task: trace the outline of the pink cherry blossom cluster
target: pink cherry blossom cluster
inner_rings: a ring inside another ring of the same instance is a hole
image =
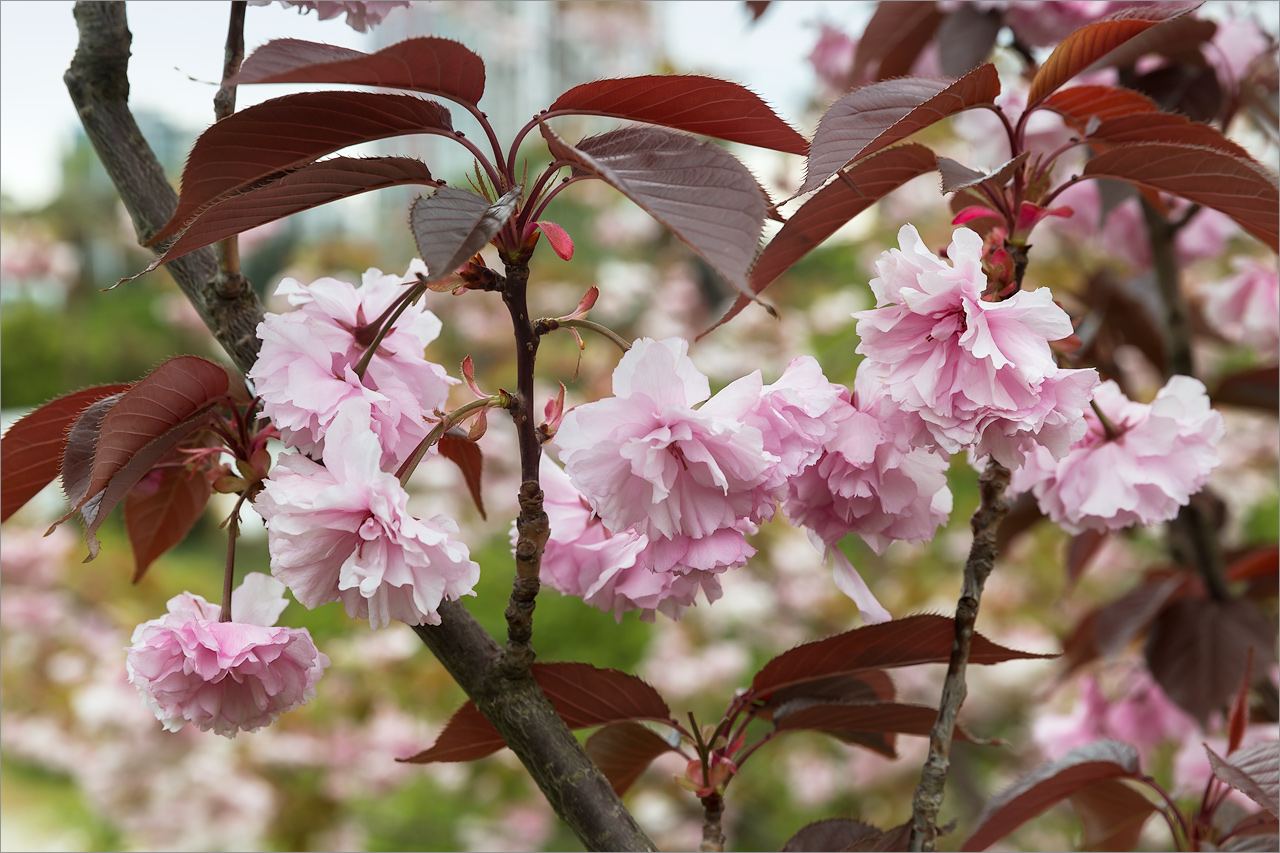
[[[1280,352],[1280,279],[1274,259],[1268,262],[1257,259],[1239,259],[1234,264],[1234,273],[1225,279],[1204,287],[1204,307],[1206,318],[1213,327],[1229,340],[1251,347],[1264,357],[1275,358]]]
[[[241,730],[252,732],[275,721],[282,714],[303,705],[316,696],[316,683],[331,661],[316,649],[308,630],[273,626],[286,606],[283,584],[264,574],[252,572],[231,596],[231,622],[219,622],[220,608],[189,592],[170,599],[166,616],[138,625],[126,654],[129,680],[136,686],[145,703],[170,732],[189,724],[232,738]]]
[[[408,512],[408,495],[394,472],[430,432],[425,414],[443,408],[451,380],[440,366],[425,360],[424,347],[439,334],[440,321],[419,306],[409,305],[381,341],[362,378],[354,370],[373,341],[371,333],[405,293],[402,279],[369,270],[361,288],[326,278],[306,287],[287,279],[279,288],[299,310],[283,315],[268,314],[258,328],[263,345],[252,373],[265,411],[296,451],[281,456],[254,505],[267,523],[272,570],[307,608],[341,600],[350,616],[369,620],[372,628],[386,627],[392,619],[415,625],[440,623],[439,604],[471,593],[480,573],[453,520],[443,515],[421,520]],[[426,269],[416,259],[404,278]]]
[[[1077,440],[1066,455],[1057,460],[1042,447],[1030,453],[1024,466],[1012,473],[1011,492],[1033,492],[1043,513],[1069,532],[1117,530],[1135,524],[1149,525],[1172,519],[1207,482],[1212,469],[1220,463],[1217,447],[1225,432],[1223,417],[1210,407],[1204,384],[1190,377],[1174,375],[1149,405],[1130,401],[1110,379],[1098,387],[1093,400],[1107,424],[1093,411],[1085,412],[1086,433]]]
[[[941,457],[908,446],[911,432],[902,429],[897,408],[870,394],[861,406],[848,391],[827,381],[816,361],[806,355],[793,360],[777,383],[764,387],[758,370],[711,396],[709,382],[687,356],[687,341],[641,339],[622,359],[613,375],[613,397],[580,406],[567,414],[556,437],[569,483],[551,477],[556,504],[569,518],[558,530],[554,519],[544,564],[552,586],[582,596],[603,609],[682,612],[701,585],[710,601],[720,596],[716,575],[741,566],[755,553],[744,537],[773,515],[780,501],[793,521],[807,525],[828,553],[848,532],[858,532],[880,551],[893,538],[929,539],[951,506]],[[867,621],[889,618],[852,568],[836,551],[838,585],[857,602]],[[617,549],[609,561],[575,561],[569,554],[601,548]]]
[[[380,23],[393,8],[410,5],[409,0],[322,0],[278,0],[283,7],[295,7],[301,13],[316,11],[320,20],[328,20],[346,12],[346,23],[358,32],[364,33],[372,26]],[[249,0],[249,5],[269,5],[272,0]]]

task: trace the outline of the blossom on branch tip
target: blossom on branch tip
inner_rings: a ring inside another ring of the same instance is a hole
[[[407,510],[408,495],[396,477],[380,468],[382,451],[376,435],[369,431],[369,405],[360,399],[349,402],[330,424],[323,466],[300,453],[283,454],[254,504],[266,522],[273,574],[290,587],[298,601],[310,609],[340,599],[351,617],[368,619],[372,628],[385,627],[392,619],[414,625],[441,623],[438,608],[443,600],[471,594],[479,576],[479,566],[470,560],[468,547],[457,539],[457,523],[443,514],[427,519],[414,518]]]
[[[1136,524],[1148,525],[1172,519],[1208,481],[1211,470],[1219,464],[1217,446],[1225,431],[1222,415],[1210,408],[1204,385],[1191,377],[1173,376],[1150,405],[1129,401],[1113,381],[1104,382],[1095,392],[1094,401],[1111,424],[1108,428],[1093,411],[1086,412],[1087,431],[1060,460],[1042,448],[1029,453],[1025,466],[1011,474],[1010,493],[1033,492],[1043,513],[1069,532],[1118,530]]]
[[[126,661],[129,678],[166,730],[177,731],[186,723],[231,738],[241,731],[255,731],[314,698],[317,682],[330,660],[316,649],[308,630],[273,626],[286,605],[283,583],[261,573],[250,573],[232,595],[231,608],[232,622],[219,622],[220,608],[189,592],[168,601],[168,615],[141,624],[134,630]]]
[[[372,327],[407,290],[404,281],[427,269],[416,259],[404,277],[388,276],[373,268],[364,273],[361,287],[331,278],[320,279],[305,287],[293,279],[283,279],[276,293],[287,297],[296,310],[285,314],[267,313],[256,331],[263,343],[257,360],[249,375],[263,401],[264,414],[278,428],[285,443],[305,453],[323,454],[325,433],[345,401],[360,398],[372,409],[372,427],[385,444],[384,461],[389,468],[407,458],[430,430],[423,417],[446,405],[449,386],[456,383],[441,366],[425,360],[424,350],[440,333],[442,323],[419,303],[407,306],[370,360],[362,380],[354,371],[366,353],[366,340],[376,329]]]
[[[1046,288],[1019,292],[999,302],[983,298],[988,282],[982,268],[983,239],[967,228],[956,229],[945,261],[926,249],[913,225],[905,225],[899,232],[900,249],[887,250],[876,263],[877,277],[870,282],[878,307],[857,313],[858,352],[868,356],[860,370],[869,370],[885,386],[887,395],[905,411],[920,415],[940,449],[949,455],[969,446],[1009,467],[1018,466],[1027,447],[1046,443],[1057,456],[1084,431],[1081,415],[1097,377],[1096,371],[1058,369],[1048,343],[1073,334],[1071,321]]]

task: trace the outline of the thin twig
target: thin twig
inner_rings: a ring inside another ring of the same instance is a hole
[[[244,57],[244,25],[247,4],[246,0],[232,0],[230,18],[224,53],[224,64],[221,85],[214,99],[215,121],[221,121],[235,112],[236,87],[228,83],[238,72]],[[238,242],[238,235],[232,235],[217,243],[216,250],[219,272],[216,282],[219,291],[225,294],[234,294],[247,285],[241,272]]]
[[[979,479],[981,501],[971,520],[974,537],[965,567],[961,595],[956,609],[955,632],[949,665],[941,696],[938,718],[930,733],[929,751],[914,798],[909,851],[931,851],[935,849],[938,819],[950,764],[949,753],[958,713],[966,694],[965,672],[983,588],[997,556],[996,535],[1001,522],[1009,510],[1004,495],[1011,471],[992,459]]]
[[[723,853],[726,841],[723,828],[724,799],[721,794],[714,792],[700,799],[704,810],[702,837],[699,849],[700,853]]]

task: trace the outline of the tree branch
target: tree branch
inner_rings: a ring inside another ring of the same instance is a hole
[[[982,592],[997,555],[996,536],[1001,522],[1009,510],[1004,495],[1011,471],[992,459],[979,479],[981,501],[971,520],[974,537],[965,567],[961,595],[956,609],[955,632],[949,665],[941,696],[938,718],[930,734],[929,751],[914,798],[909,851],[931,851],[935,849],[938,819],[950,764],[949,752],[959,710],[966,696],[965,674]]]
[[[590,850],[655,850],[652,841],[644,834],[528,673],[515,680],[504,675],[499,665],[503,650],[460,603],[446,601],[439,609],[443,624],[414,628],[419,636],[507,741],[559,815]],[[141,243],[158,231],[176,209],[177,197],[129,110],[127,73],[131,41],[123,3],[80,1],[73,9],[79,30],[78,48],[64,79],[89,138],[125,204]],[[246,373],[255,362],[260,344],[255,331],[264,311],[251,286],[229,294],[216,286],[218,268],[212,248],[204,248],[169,263],[166,267],[234,362]]]

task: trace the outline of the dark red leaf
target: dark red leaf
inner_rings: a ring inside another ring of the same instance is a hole
[[[948,158],[942,157],[937,158],[938,167],[942,178],[942,193],[952,193],[972,188],[989,181],[996,187],[1003,187],[1012,176],[1014,172],[1029,156],[1029,152],[1024,152],[991,171],[985,171],[972,169]]]
[[[751,268],[749,281],[753,293],[759,294],[788,269],[820,244],[847,222],[893,190],[910,180],[937,167],[933,152],[921,145],[906,144],[877,154],[840,173],[840,177],[804,203],[765,247]],[[716,328],[736,316],[751,302],[746,296],[741,296],[730,310],[711,329]]]
[[[1231,563],[1227,569],[1227,576],[1230,581],[1246,581],[1261,577],[1274,576],[1280,569],[1280,548],[1274,545],[1254,549]]]
[[[1068,546],[1067,561],[1067,572],[1068,582],[1074,584],[1083,574],[1091,560],[1095,557],[1107,540],[1109,534],[1091,529],[1087,529],[1072,537]]]
[[[854,820],[843,818],[832,818],[811,823],[805,826],[792,836],[782,847],[783,853],[823,853],[827,851],[838,853],[849,849],[851,845],[867,837],[877,838],[883,834],[877,827]]]
[[[993,103],[1000,90],[998,75],[993,65],[985,64],[953,82],[927,78],[902,78],[868,85],[836,101],[822,117],[810,147],[805,179],[797,195],[816,189],[849,163],[885,148],[947,117],[976,106]]]
[[[13,423],[0,441],[0,467],[3,471],[3,480],[0,489],[0,521],[6,520],[58,476],[69,430],[88,406],[102,399],[127,390],[127,384],[113,384],[88,388],[59,397],[34,410]]]
[[[868,853],[885,853],[889,851],[907,851],[911,833],[912,825],[909,821],[886,830],[878,837],[868,836],[853,843],[848,849],[852,853],[859,851],[868,851]],[[947,824],[937,828],[938,837],[942,837],[950,833],[955,828],[955,819]]]
[[[419,91],[444,96],[472,107],[478,103],[485,89],[485,69],[481,58],[458,42],[436,37],[419,37],[402,41],[371,54],[334,46],[293,39],[273,40],[254,51],[244,62],[231,84],[272,83],[309,83],[367,85]]]
[[[472,702],[468,701],[455,712],[437,738],[433,746],[410,757],[396,760],[409,763],[458,762],[479,759],[496,752],[506,746],[505,740]]]
[[[1270,741],[1234,752],[1225,759],[1217,755],[1206,744],[1205,748],[1215,775],[1225,783],[1242,792],[1274,817],[1280,818],[1280,742]]]
[[[999,9],[984,9],[972,4],[962,4],[946,16],[939,27],[937,41],[940,66],[943,74],[952,77],[960,77],[986,60],[991,52],[1003,23],[1003,15]]]
[[[180,356],[164,362],[131,387],[103,418],[94,459],[92,475],[86,491],[87,496],[96,495],[108,486],[120,471],[143,448],[200,412],[206,412],[227,393],[229,382],[227,372],[222,366],[196,356]]]
[[[609,781],[615,792],[620,796],[629,789],[653,760],[664,753],[674,749],[665,739],[639,723],[628,721],[605,726],[587,738],[584,747],[588,755]]]
[[[774,715],[775,727],[780,731],[818,730],[834,734],[869,732],[928,736],[937,719],[938,709],[920,705],[886,702],[870,704],[820,703],[815,704],[796,702],[793,709],[783,705]],[[955,727],[954,739],[971,742],[971,737],[959,727]]]
[[[1117,779],[1106,779],[1074,792],[1070,799],[1084,827],[1082,849],[1106,851],[1117,850],[1135,850],[1143,827],[1147,820],[1156,810],[1155,806],[1140,793]]]
[[[1128,7],[1085,26],[1071,34],[1058,45],[1037,71],[1032,81],[1028,97],[1028,106],[1033,107],[1072,78],[1139,34],[1163,22],[1188,13],[1194,8],[1184,5],[1141,4],[1135,7]]]
[[[183,539],[198,520],[212,493],[211,483],[205,470],[193,470],[176,466],[154,469],[129,490],[124,500],[125,523],[135,560],[134,583],[140,580],[152,562]]]
[[[1120,598],[1099,609],[1094,630],[1098,650],[1103,656],[1112,657],[1119,655],[1132,642],[1146,632],[1154,619],[1169,603],[1190,594],[1191,590],[1187,577],[1181,573],[1164,573],[1152,575],[1141,584]]]
[[[483,466],[483,455],[477,442],[470,440],[461,429],[455,428],[445,432],[437,444],[437,448],[443,457],[455,463],[461,471],[470,494],[482,518],[486,518],[481,491],[481,477]]]
[[[1119,179],[1143,188],[1169,193],[1227,214],[1246,230],[1274,250],[1280,250],[1280,196],[1275,177],[1258,164],[1209,147],[1168,143],[1130,143],[1120,145],[1093,158],[1087,163],[1083,173],[1086,177]]]
[[[1214,405],[1232,405],[1260,409],[1266,412],[1274,412],[1280,409],[1280,367],[1271,366],[1259,368],[1252,368],[1227,375],[1222,378],[1211,396]]]
[[[1098,85],[1083,85],[1060,90],[1052,94],[1040,104],[1040,108],[1051,110],[1062,115],[1069,125],[1082,132],[1087,129],[1092,119],[1096,119],[1100,122],[1116,117],[1159,111],[1159,107],[1147,97],[1130,89]]]
[[[1218,25],[1212,21],[1185,15],[1164,22],[1160,25],[1146,30],[1109,53],[1092,70],[1097,70],[1102,67],[1122,67],[1134,64],[1150,53],[1170,58],[1177,64],[1200,66],[1204,64],[1203,45],[1215,35]]]
[[[628,721],[649,720],[671,723],[671,713],[665,702],[653,687],[638,677],[610,669],[601,669],[584,663],[564,662],[532,664],[531,670],[537,682],[568,727],[578,729]],[[492,753],[505,746],[505,741],[469,700],[454,716],[431,748],[404,760],[415,763],[473,760]]]
[[[1220,601],[1185,598],[1174,602],[1162,610],[1150,629],[1145,650],[1146,660],[1152,675],[1170,698],[1204,725],[1210,713],[1225,707],[1243,677],[1248,651],[1252,645],[1258,667],[1269,667],[1273,661],[1276,626],[1251,602],[1240,599]]]
[[[197,139],[184,169],[178,206],[170,220],[145,245],[153,245],[175,235],[209,204],[263,181],[282,177],[286,172],[345,147],[374,140],[408,134],[433,133],[454,136],[448,110],[440,104],[414,96],[363,92],[314,92],[284,96],[246,108],[214,124]]]
[[[601,80],[575,87],[564,93],[550,106],[545,117],[561,114],[581,114],[600,115],[661,125],[725,140],[801,155],[808,152],[808,143],[797,131],[784,121],[754,93],[739,84],[696,75],[648,75],[628,78]]]
[[[1073,750],[1059,760],[1043,764],[991,800],[977,820],[976,827],[961,849],[965,851],[982,851],[1029,820],[1065,798],[1087,787],[1107,779],[1141,779],[1137,749],[1126,743],[1103,740]]]
[[[63,491],[71,507],[79,505],[88,497],[88,488],[92,477],[94,457],[103,420],[108,412],[125,395],[123,391],[89,404],[80,414],[67,433],[60,468]],[[56,527],[66,517],[52,525]]]
[[[1093,132],[1089,134],[1088,140],[1109,143],[1150,142],[1164,142],[1213,148],[1234,157],[1250,161],[1251,157],[1245,149],[1227,138],[1217,129],[1209,125],[1192,121],[1182,116],[1166,113],[1139,113],[1113,117],[1101,121]]]
[[[755,713],[763,718],[771,719],[773,711],[785,704],[801,701],[812,703],[846,703],[869,704],[893,700],[896,696],[896,689],[889,674],[876,670],[869,670],[855,675],[843,675],[808,681],[774,691]]]
[[[309,164],[263,184],[255,184],[208,206],[142,274],[149,272],[162,264],[225,238],[315,207],[373,190],[402,185],[437,185],[425,164],[417,159],[402,157],[364,158],[335,157]]]
[[[766,214],[767,196],[750,172],[740,161],[716,144],[655,127],[629,127],[592,137],[570,147],[545,124],[539,125],[554,158],[585,173],[599,177],[639,205],[708,262],[721,275],[742,292],[747,292],[747,271],[755,255]]]
[[[811,680],[878,669],[948,661],[955,630],[953,618],[935,615],[918,615],[879,624],[866,626],[828,638],[798,646],[769,661],[753,678],[752,689],[758,698],[767,699],[776,690]],[[1047,658],[1054,656],[1017,651],[1000,646],[975,632],[969,662],[976,665],[992,664],[1010,660]]]
[[[746,0],[746,5],[751,15],[753,23],[760,19],[771,4],[771,0]]]
[[[902,2],[877,2],[875,11],[859,41],[849,79],[852,85],[858,85],[865,79],[882,80],[909,74],[913,64],[933,36],[944,17],[938,10],[936,3],[918,0],[902,0]]]
[[[427,282],[433,282],[449,276],[493,239],[514,212],[520,199],[520,188],[513,189],[492,204],[476,193],[443,185],[415,200],[410,211],[410,225],[420,256],[428,268]]]

